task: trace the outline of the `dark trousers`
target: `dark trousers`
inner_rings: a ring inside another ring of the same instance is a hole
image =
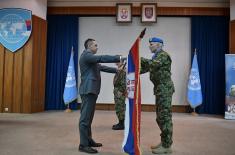
[[[94,94],[82,94],[81,97],[82,102],[81,104],[81,108],[80,112],[81,112],[79,123],[80,139],[80,145],[87,146],[89,145],[89,143],[93,142],[91,128],[92,121],[94,116],[96,102],[98,95]]]

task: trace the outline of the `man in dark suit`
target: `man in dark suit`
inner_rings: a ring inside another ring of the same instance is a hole
[[[98,63],[113,63],[122,61],[123,57],[116,55],[117,56],[101,55],[94,55],[96,54],[98,49],[96,41],[93,39],[87,39],[84,44],[85,48],[85,49],[81,55],[80,58],[79,62],[81,75],[81,82],[79,90],[82,102],[81,105],[81,114],[79,124],[80,136],[80,140],[79,151],[89,153],[98,153],[98,151],[91,147],[100,147],[103,145],[100,143],[96,143],[92,138],[91,126],[95,110],[96,101],[99,93],[100,92],[101,80],[100,71],[102,71],[112,73],[116,73],[117,69],[115,68],[104,66]]]

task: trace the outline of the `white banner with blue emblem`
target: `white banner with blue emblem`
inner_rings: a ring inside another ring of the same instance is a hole
[[[225,115],[225,119],[235,119],[235,77],[235,54],[226,54],[225,57],[226,79],[226,98]]]
[[[29,10],[17,8],[3,8],[5,9],[0,9],[0,41],[3,46],[12,52],[14,52],[21,48],[28,40],[31,34],[32,28],[32,12]]]

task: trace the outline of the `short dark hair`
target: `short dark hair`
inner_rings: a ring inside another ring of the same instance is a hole
[[[84,46],[86,50],[87,49],[90,43],[91,45],[91,42],[96,41],[94,39],[90,38],[89,38],[84,42]]]

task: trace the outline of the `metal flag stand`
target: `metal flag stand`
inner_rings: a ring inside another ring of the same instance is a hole
[[[72,111],[69,106],[69,102],[67,105],[67,109],[64,111],[67,113],[71,113]]]
[[[193,112],[190,114],[193,116],[198,116],[198,112],[197,114],[194,107],[193,109]]]

